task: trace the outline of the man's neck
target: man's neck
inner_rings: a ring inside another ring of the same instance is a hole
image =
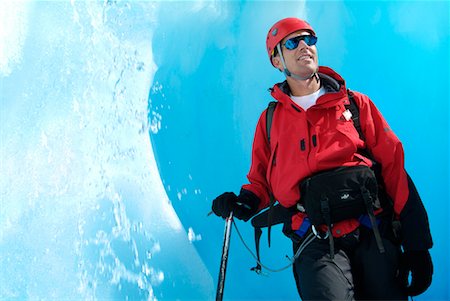
[[[311,94],[319,90],[320,88],[320,81],[317,80],[315,76],[307,80],[300,80],[294,79],[290,77],[287,77],[287,81],[289,85],[291,92],[292,96],[303,96]]]

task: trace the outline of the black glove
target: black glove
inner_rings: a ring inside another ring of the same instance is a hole
[[[218,216],[225,218],[229,216],[231,211],[233,211],[233,216],[244,221],[248,221],[251,217],[257,213],[260,201],[258,197],[253,193],[242,188],[238,197],[232,192],[226,192],[214,199],[212,206],[212,211]]]
[[[433,266],[430,254],[428,250],[418,250],[414,251],[407,251],[403,254],[400,261],[400,270],[399,274],[400,280],[405,287],[406,287],[406,291],[409,296],[415,296],[420,294],[424,292],[430,285],[432,280],[433,270]],[[411,282],[408,286],[408,276],[411,271]]]

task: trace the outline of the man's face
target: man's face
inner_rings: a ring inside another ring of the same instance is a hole
[[[297,47],[291,50],[285,47],[285,43],[290,39],[299,36],[308,35],[312,35],[307,31],[298,31],[289,35],[282,40],[281,44],[281,48],[283,52],[283,56],[287,67],[290,72],[302,76],[309,76],[311,73],[316,71],[318,67],[318,60],[317,49],[315,45],[309,46],[306,44],[304,40],[300,40]],[[283,66],[279,54],[273,58],[274,65],[279,69],[283,71]]]

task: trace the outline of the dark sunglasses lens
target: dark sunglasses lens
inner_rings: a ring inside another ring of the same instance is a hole
[[[306,35],[304,36],[298,36],[290,39],[285,42],[285,46],[288,50],[292,50],[297,48],[300,41],[303,40],[309,46],[315,45],[317,41],[317,37],[310,35]]]
[[[309,36],[305,36],[304,39],[303,39],[308,46],[312,46],[316,44],[317,40],[317,37],[310,35]]]
[[[288,50],[292,50],[296,48],[297,48],[297,47],[299,43],[299,39],[297,39],[297,37],[289,39],[285,42],[285,46]]]

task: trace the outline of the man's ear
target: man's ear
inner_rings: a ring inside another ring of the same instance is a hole
[[[281,62],[281,59],[279,55],[278,55],[274,57],[272,57],[272,62],[274,66],[282,72],[283,68],[283,66]]]

